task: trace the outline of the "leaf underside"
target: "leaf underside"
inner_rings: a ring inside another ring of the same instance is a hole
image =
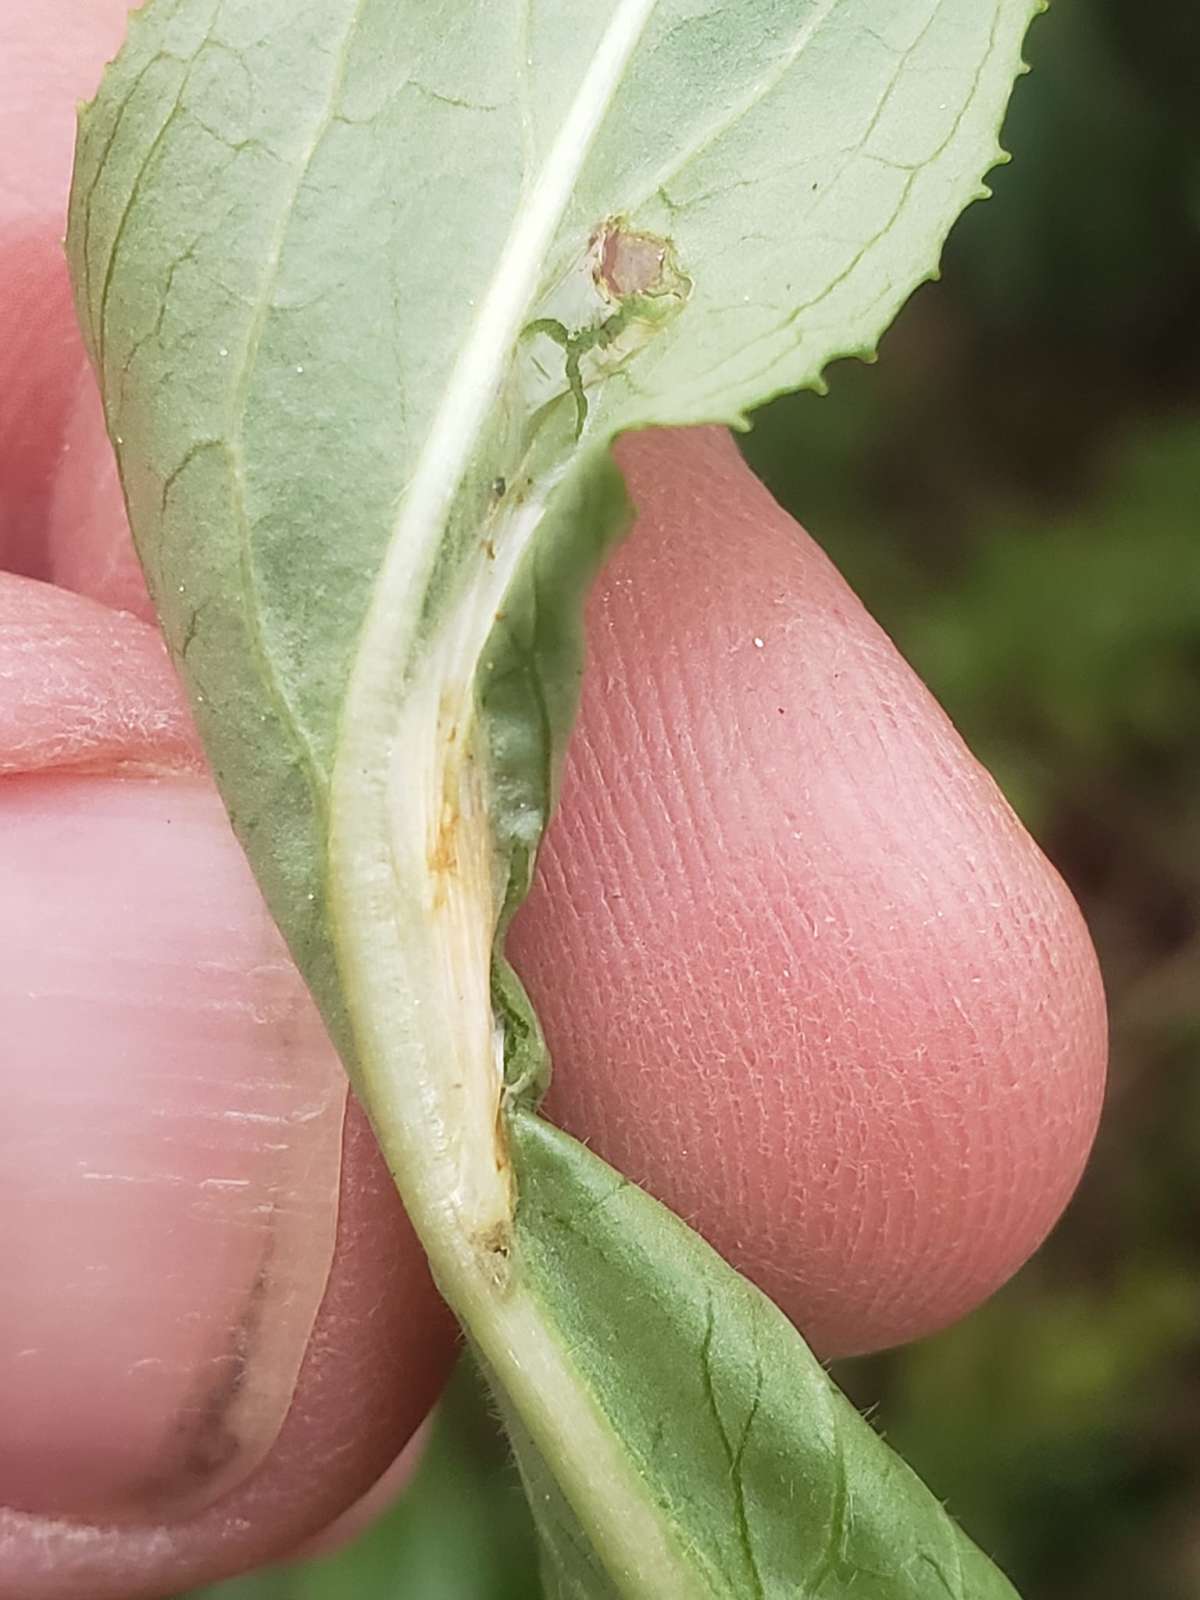
[[[838,1394],[783,1318],[678,1222],[528,1110],[547,1077],[537,1022],[501,954],[504,927],[528,885],[578,694],[582,595],[629,512],[608,447],[627,428],[731,422],[779,391],[816,384],[832,358],[868,355],[1000,155],[996,137],[1035,0],[383,0],[150,0],[80,123],[68,245],[79,314],[100,381],[140,558],[234,826],[372,1118],[437,1275],[494,1376],[545,1537],[547,1592],[570,1597],[841,1596],[854,1600],[989,1599],[1012,1591]]]

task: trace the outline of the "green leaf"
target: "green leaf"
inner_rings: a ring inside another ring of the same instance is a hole
[[[741,1503],[729,1499],[731,1444],[713,1419],[737,1408],[736,1354],[766,1337],[760,1300],[710,1264],[713,1318],[707,1345],[679,1305],[662,1358],[712,1385],[708,1426],[674,1414],[681,1453],[645,1458],[612,1384],[643,1414],[653,1399],[620,1262],[596,1256],[580,1313],[639,1351],[613,1380],[584,1367],[530,1230],[534,1185],[557,1189],[563,1216],[584,1202],[571,1161],[543,1162],[518,1108],[536,1098],[548,1070],[535,1018],[500,953],[507,920],[527,887],[578,691],[580,600],[590,574],[629,514],[608,446],[623,428],[728,420],[782,389],[815,383],[833,356],[867,353],[909,292],[933,272],[944,235],[999,154],[995,139],[1035,0],[446,0],[150,0],[81,122],[68,245],[81,320],[100,379],[137,546],[232,820],[370,1114],[441,1285],[483,1355],[560,1515],[547,1525],[549,1587],[584,1596],[756,1595],[729,1552],[743,1516],[773,1526],[769,1593],[794,1593],[828,1530],[802,1527],[756,1467]],[[671,1315],[689,1237],[631,1206],[643,1295]],[[821,1419],[772,1381],[753,1436],[776,1439],[780,1461],[818,1461]],[[851,1454],[855,1505],[888,1497],[937,1544],[899,1469],[866,1445]],[[782,1372],[809,1360],[777,1318],[769,1324]],[[725,1521],[708,1547],[695,1524],[704,1504]]]
[[[848,1600],[1013,1600],[1013,1588],[945,1515],[939,1503],[841,1394],[780,1312],[673,1215],[574,1141],[529,1113],[519,1113],[512,1124],[522,1181],[516,1250],[532,1293],[571,1359],[581,1385],[618,1436],[683,1551],[696,1596],[817,1596]],[[593,1570],[604,1571],[563,1502],[547,1488],[547,1470],[516,1431],[517,1448],[564,1596],[661,1592],[654,1588],[591,1587]]]

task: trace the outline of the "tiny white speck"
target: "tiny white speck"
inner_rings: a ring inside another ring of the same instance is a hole
[[[182,582],[178,586],[178,593],[183,594],[185,591],[185,586]]]
[[[764,648],[764,641],[761,637],[755,636],[753,640],[754,646],[759,649]]]
[[[228,357],[229,352],[227,347],[221,346],[223,347],[219,347],[219,355],[222,359]]]
[[[303,365],[298,364],[295,369],[298,374],[302,374],[304,370]]]
[[[124,441],[122,436],[116,436],[115,441],[118,446],[123,445]]]

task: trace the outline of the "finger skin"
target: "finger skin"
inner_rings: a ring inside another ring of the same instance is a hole
[[[97,385],[92,369],[85,363],[79,370],[66,400],[62,429],[62,448],[50,488],[39,559],[43,575],[51,582],[153,623],[155,615],[140,567],[134,555],[126,521],[115,456],[108,443]]]
[[[72,316],[70,292],[61,244],[61,218],[29,228],[7,226],[0,211],[0,486],[0,569],[42,577],[49,576],[46,532],[52,483],[63,450],[66,415],[71,394],[81,378],[85,359]],[[8,23],[0,17],[0,58]],[[0,173],[4,166],[4,146],[0,142]],[[0,105],[5,91],[0,81]]]
[[[817,547],[751,476],[724,432],[630,438],[619,451],[639,514],[636,530],[602,577],[587,609],[592,660],[558,814],[509,948],[541,1014],[557,1066],[550,1113],[693,1224],[793,1317],[819,1351],[829,1356],[877,1348],[930,1331],[970,1309],[1008,1277],[1040,1242],[1070,1196],[1091,1143],[1102,1097],[1106,1048],[1104,996],[1091,943],[1071,896],[926,690]]]
[[[82,354],[69,315],[70,293],[62,247],[77,103],[93,94],[104,63],[114,55],[123,37],[129,0],[38,0],[38,4],[0,7],[0,484],[0,568],[46,576],[37,566],[36,524],[61,446],[65,410],[82,364]],[[22,380],[31,367],[38,371],[37,388]]]
[[[120,47],[133,0],[41,0],[37,6],[6,6],[0,17],[0,218],[8,226],[48,217],[60,219],[65,215],[71,168],[77,103],[93,95],[103,68]]]
[[[156,628],[47,583],[0,573],[0,775],[50,771],[199,776],[206,770],[194,725]]]
[[[319,1534],[289,1553],[289,1560],[312,1560],[331,1555],[356,1540],[390,1511],[404,1495],[423,1459],[433,1428],[432,1416],[412,1436],[402,1452],[362,1498]]]

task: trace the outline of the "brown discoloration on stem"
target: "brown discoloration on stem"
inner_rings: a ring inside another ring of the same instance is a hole
[[[433,902],[435,909],[445,907],[451,881],[461,874],[460,836],[463,825],[462,792],[472,758],[469,750],[463,751],[460,737],[462,730],[460,702],[458,695],[446,692],[441,697],[437,722],[437,741],[445,756],[440,768],[440,797],[432,815],[432,833],[427,850],[427,865],[434,887]]]
[[[446,794],[443,799],[438,817],[433,842],[428,855],[429,872],[438,881],[435,896],[435,904],[444,903],[446,887],[441,880],[457,873],[459,862],[457,837],[461,824],[461,816],[454,798]]]

